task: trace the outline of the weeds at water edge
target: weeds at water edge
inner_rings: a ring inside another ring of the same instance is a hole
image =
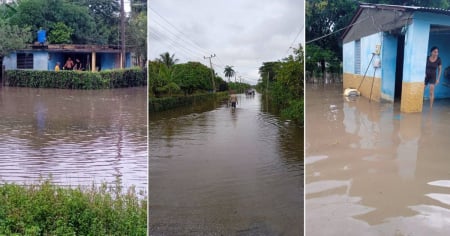
[[[8,183],[0,185],[0,235],[126,235],[146,235],[147,221],[147,203],[146,196],[142,197],[143,193],[136,193],[134,187],[129,188],[127,193],[123,193],[120,186],[111,187],[104,183],[100,186],[69,188],[53,185],[50,180],[42,180],[35,184],[25,186]]]

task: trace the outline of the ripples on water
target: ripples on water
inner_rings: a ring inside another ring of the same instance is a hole
[[[303,130],[294,124],[283,121],[261,109],[260,97],[246,97],[241,95],[236,111],[232,112],[225,104],[217,104],[208,110],[189,114],[183,113],[177,116],[172,113],[166,117],[150,116],[149,130],[150,208],[150,229],[152,234],[158,235],[164,232],[174,235],[187,235],[219,233],[228,234],[276,234],[297,235],[302,232],[303,182]]]
[[[0,181],[24,183],[34,182],[41,177],[46,178],[52,176],[53,182],[63,185],[90,185],[94,182],[98,184],[102,182],[113,184],[119,180],[125,188],[135,185],[137,189],[147,191],[146,100],[146,88],[137,88],[87,91],[19,88],[2,87],[0,93]]]

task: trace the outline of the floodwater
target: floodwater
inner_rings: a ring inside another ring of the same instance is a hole
[[[73,90],[0,87],[0,182],[30,183],[35,182],[41,177],[45,179],[51,176],[54,183],[61,185],[81,186],[105,183],[115,185],[119,183],[123,188],[128,188],[134,185],[136,189],[146,191],[147,187],[147,142],[146,87],[106,90]]]
[[[262,104],[260,94],[254,96],[239,95],[237,109],[233,111],[223,103],[211,102],[201,107],[194,107],[161,113],[150,114],[149,129],[149,208],[150,235],[303,235],[303,129],[289,121],[281,121],[277,116],[270,114]]]
[[[308,85],[306,91],[306,146],[305,213],[306,235],[450,235],[450,100],[436,100],[431,112],[428,106],[429,102],[425,100],[423,113],[400,113],[400,104],[369,102],[367,98],[359,97],[349,100],[345,99],[342,94],[342,84]]]

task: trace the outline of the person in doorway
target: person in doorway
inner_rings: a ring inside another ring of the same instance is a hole
[[[63,67],[64,70],[72,70],[74,66],[74,62],[73,61],[69,56],[66,62]]]
[[[236,94],[235,95],[234,91],[231,91],[230,97],[229,100],[231,104],[232,109],[235,109],[238,102],[238,100]]]
[[[74,70],[78,70],[81,71],[82,69],[82,65],[79,59],[77,58],[75,61],[74,68],[73,66]]]
[[[430,105],[430,109],[432,108],[434,100],[434,94],[435,86],[438,85],[440,78],[442,70],[442,62],[438,54],[439,49],[435,46],[433,46],[430,51],[431,55],[427,57],[426,68],[425,83],[425,90],[428,84],[429,84]],[[436,69],[438,74],[436,78],[436,76]]]
[[[55,67],[54,70],[56,71],[60,71],[60,64],[61,63],[57,62]]]

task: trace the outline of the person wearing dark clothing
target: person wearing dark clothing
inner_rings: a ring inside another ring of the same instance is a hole
[[[434,100],[434,90],[436,85],[438,85],[440,78],[442,70],[442,62],[438,54],[439,49],[435,46],[430,49],[431,54],[427,59],[426,66],[425,85],[424,89],[426,89],[427,85],[429,85],[430,103],[430,109],[432,108]],[[436,71],[438,72],[437,78],[436,75]]]

